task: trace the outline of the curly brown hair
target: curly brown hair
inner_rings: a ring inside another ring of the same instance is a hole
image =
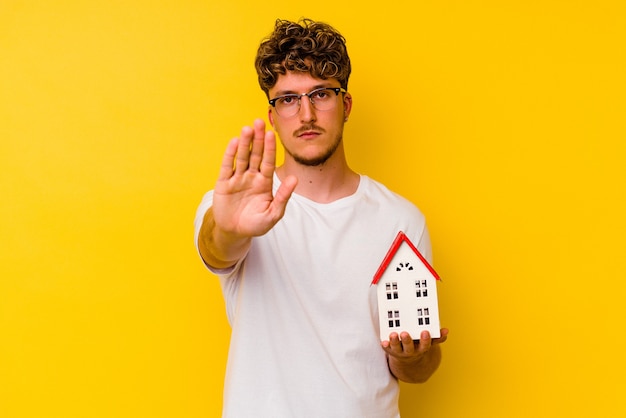
[[[261,89],[268,95],[270,90],[276,83],[279,75],[284,74],[289,71],[309,72],[313,77],[323,79],[336,78],[342,87],[347,90],[349,77],[351,72],[351,66],[344,38],[336,29],[325,23],[304,18],[297,22],[278,19],[273,32],[260,44],[255,61],[255,65]]]

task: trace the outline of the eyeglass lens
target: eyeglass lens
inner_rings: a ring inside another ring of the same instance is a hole
[[[326,111],[331,110],[336,106],[339,90],[332,88],[322,88],[302,95],[294,94],[286,95],[275,99],[274,106],[279,115],[285,117],[293,116],[299,112],[301,105],[302,96],[307,96],[315,109],[319,111]]]

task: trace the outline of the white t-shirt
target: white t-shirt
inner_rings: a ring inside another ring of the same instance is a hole
[[[220,280],[232,331],[224,392],[223,417],[286,418],[302,417],[345,418],[363,417],[382,418],[398,417],[398,383],[388,369],[386,355],[380,346],[376,291],[370,282],[399,231],[403,231],[427,259],[431,259],[430,241],[423,216],[413,204],[366,176],[361,176],[358,190],[352,195],[327,204],[320,204],[296,194],[292,195],[283,218],[265,236],[254,238],[248,255],[234,269],[215,271]],[[195,243],[205,213],[212,203],[212,192],[207,192],[198,210],[195,225]],[[274,193],[280,184],[278,177],[274,175]]]

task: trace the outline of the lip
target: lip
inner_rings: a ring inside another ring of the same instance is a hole
[[[320,133],[316,131],[306,131],[298,135],[298,138],[307,139],[311,139],[315,138],[320,135]]]

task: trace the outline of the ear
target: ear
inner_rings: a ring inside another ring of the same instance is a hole
[[[273,114],[272,110],[272,106],[269,106],[268,111],[268,119],[272,127],[273,129],[274,127]]]
[[[352,97],[350,93],[346,93],[345,92],[343,101],[344,107],[344,118],[347,122],[347,120],[351,112],[352,106]]]

